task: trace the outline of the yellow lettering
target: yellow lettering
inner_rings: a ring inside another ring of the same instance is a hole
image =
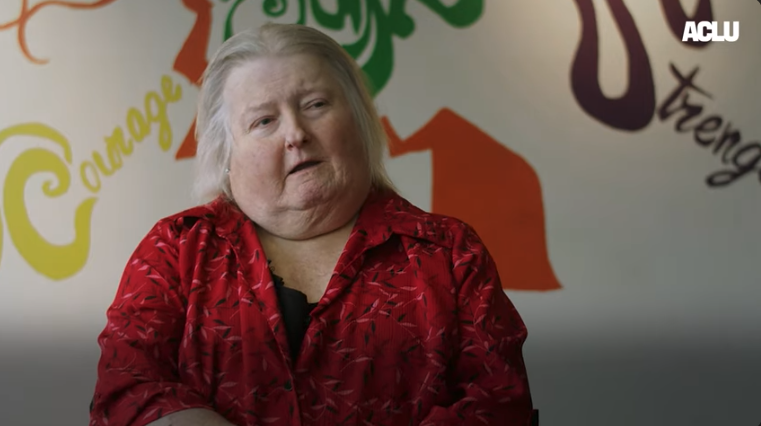
[[[3,188],[2,207],[7,221],[9,236],[21,255],[32,268],[46,277],[56,280],[65,279],[75,274],[83,268],[89,256],[92,213],[97,197],[89,197],[80,203],[75,212],[74,225],[75,237],[71,243],[62,245],[52,244],[39,234],[30,219],[25,202],[25,189],[30,178],[40,173],[52,173],[55,178],[44,182],[41,188],[44,195],[50,198],[60,197],[70,190],[72,153],[69,141],[57,130],[40,123],[26,123],[13,126],[0,131],[0,145],[13,136],[30,136],[42,138],[55,143],[63,150],[63,158],[50,150],[41,148],[30,148],[20,154],[12,163],[8,171]],[[156,91],[147,92],[144,101],[144,113],[134,107],[127,110],[126,127],[132,139],[126,140],[122,127],[116,127],[111,136],[105,137],[106,159],[97,151],[93,152],[92,161],[87,160],[80,164],[80,176],[84,186],[94,194],[102,188],[101,176],[110,176],[122,168],[124,157],[130,156],[134,149],[134,143],[144,140],[150,133],[152,124],[158,125],[158,142],[162,151],[169,151],[172,143],[172,130],[167,114],[167,104],[179,101],[182,96],[181,85],[175,85],[170,77],[162,76],[160,95]],[[3,224],[0,215],[0,259],[2,258]]]
[[[101,184],[101,180],[98,171],[93,163],[89,161],[84,161],[80,166],[80,176],[83,183],[87,189],[94,193],[100,192]],[[90,174],[87,173],[88,169],[91,170]],[[93,177],[93,180],[89,179]]]
[[[129,108],[127,116],[127,124],[128,130],[132,138],[137,142],[141,142],[150,132],[150,127],[141,113],[135,108]]]
[[[119,127],[116,127],[111,136],[105,138],[107,156],[110,167],[105,164],[101,155],[95,151],[93,153],[93,159],[101,173],[105,176],[111,175],[122,167],[122,154],[127,156],[131,154],[133,150],[133,146],[132,139],[125,143],[123,130]]]
[[[180,100],[182,96],[182,87],[178,84],[173,86],[173,82],[170,76],[164,75],[161,81],[161,88],[164,99],[166,103],[174,103]]]
[[[171,148],[172,136],[171,126],[168,119],[166,111],[166,103],[162,101],[158,94],[152,91],[145,96],[145,109],[149,122],[159,124],[159,145],[162,150],[166,152]],[[155,105],[156,112],[152,111],[151,105]]]
[[[144,98],[144,113],[133,107],[128,110],[126,120],[126,128],[132,138],[125,141],[125,133],[121,127],[115,127],[111,136],[105,137],[106,153],[107,162],[102,155],[95,150],[92,155],[92,161],[84,161],[80,166],[80,176],[84,186],[93,193],[97,193],[102,186],[101,176],[110,176],[123,167],[123,159],[130,156],[134,149],[134,142],[140,142],[151,133],[151,125],[158,124],[158,142],[161,149],[166,152],[171,148],[173,134],[170,121],[167,115],[167,104],[176,102],[181,99],[182,90],[180,85],[175,85],[170,77],[163,76],[161,82],[161,96],[155,91],[149,91]]]
[[[15,136],[34,136],[54,142],[62,148],[64,160],[50,150],[39,148],[31,148],[21,153],[12,163],[7,174],[3,191],[3,205],[8,224],[9,236],[21,255],[33,269],[51,279],[60,280],[72,276],[83,268],[89,255],[91,218],[94,205],[97,198],[91,197],[84,200],[76,209],[74,222],[75,238],[70,244],[58,245],[50,243],[39,234],[31,222],[25,203],[25,190],[27,181],[37,173],[53,173],[57,180],[48,180],[43,183],[42,190],[46,196],[52,198],[59,197],[69,191],[70,183],[70,173],[68,168],[72,161],[72,154],[70,144],[64,136],[53,128],[37,123],[27,123],[14,126],[0,131],[0,145],[9,138]],[[2,227],[0,222],[0,246],[2,243]]]
[[[109,169],[107,165],[105,164],[103,159],[101,155],[97,151],[93,151],[93,159],[98,169],[104,176],[109,176],[113,174],[117,169],[113,168]]]

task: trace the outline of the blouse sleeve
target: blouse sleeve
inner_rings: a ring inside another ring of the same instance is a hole
[[[526,426],[530,424],[533,408],[522,350],[527,334],[525,326],[517,311],[503,290],[496,266],[482,242],[473,229],[465,224],[463,233],[457,237],[453,253],[454,273],[458,283],[459,348],[454,373],[456,386],[461,390],[461,398],[449,407],[434,407],[420,425],[481,425]]]
[[[180,286],[177,254],[178,238],[171,230],[171,226],[157,224],[141,242],[126,265],[114,300],[107,311],[107,324],[98,339],[101,355],[97,369],[97,380],[90,412],[90,426],[142,426],[173,412],[191,408],[210,408],[203,397],[191,388],[181,383],[178,371],[178,352],[185,324],[184,298]]]

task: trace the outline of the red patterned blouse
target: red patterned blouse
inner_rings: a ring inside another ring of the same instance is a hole
[[[216,411],[236,425],[496,425],[527,426],[531,420],[532,404],[522,353],[527,331],[517,311],[504,293],[494,263],[475,231],[459,220],[423,212],[396,194],[372,194],[364,205],[323,297],[314,309],[297,359],[291,358],[272,277],[252,223],[237,207],[220,200],[160,220],[141,242],[126,267],[114,301],[107,312],[107,325],[98,340],[102,351],[91,412],[90,426],[141,426],[173,412],[189,408],[206,408]]]

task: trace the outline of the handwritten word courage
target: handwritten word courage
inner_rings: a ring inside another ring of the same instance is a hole
[[[36,229],[31,221],[25,198],[25,189],[30,178],[41,173],[52,173],[56,179],[43,181],[42,192],[48,198],[61,197],[69,191],[71,184],[72,148],[67,138],[53,127],[40,123],[23,123],[0,130],[0,149],[4,142],[14,137],[23,136],[37,137],[54,143],[63,153],[62,157],[52,150],[44,148],[29,148],[17,156],[9,167],[4,184],[2,202],[10,238],[19,253],[34,270],[51,279],[59,280],[71,277],[84,267],[89,255],[92,212],[98,197],[88,197],[77,206],[74,216],[75,237],[71,243],[60,245],[49,242]],[[172,130],[167,115],[167,105],[179,101],[182,96],[181,86],[174,84],[170,77],[164,76],[161,81],[160,92],[150,91],[144,97],[143,109],[131,108],[127,111],[125,123],[128,138],[121,126],[116,126],[110,136],[105,137],[105,157],[95,150],[90,159],[81,162],[79,170],[82,183],[90,192],[97,193],[102,189],[102,176],[110,176],[122,168],[124,159],[132,154],[135,145],[150,136],[154,128],[158,129],[158,144],[163,151],[168,151],[172,144]],[[3,225],[0,216],[0,260],[2,259]]]
[[[151,132],[151,125],[158,125],[158,140],[160,148],[166,152],[172,147],[172,132],[166,109],[167,104],[179,101],[182,95],[180,86],[174,86],[170,77],[164,76],[161,83],[161,95],[153,91],[147,93],[144,99],[144,107],[143,112],[134,107],[127,110],[126,125],[130,137],[125,142],[125,135],[122,127],[116,126],[111,135],[105,138],[107,163],[101,154],[96,151],[92,154],[92,161],[83,161],[80,167],[80,174],[82,181],[86,188],[95,193],[99,192],[101,185],[101,175],[110,176],[122,168],[122,155],[129,156],[133,151],[135,142],[142,142]]]

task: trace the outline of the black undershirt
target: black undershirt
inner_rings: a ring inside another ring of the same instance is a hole
[[[297,290],[285,286],[283,279],[271,271],[274,281],[281,314],[287,335],[288,343],[292,360],[295,362],[301,349],[301,345],[305,335],[311,319],[310,315],[317,303],[309,303],[305,294]]]

